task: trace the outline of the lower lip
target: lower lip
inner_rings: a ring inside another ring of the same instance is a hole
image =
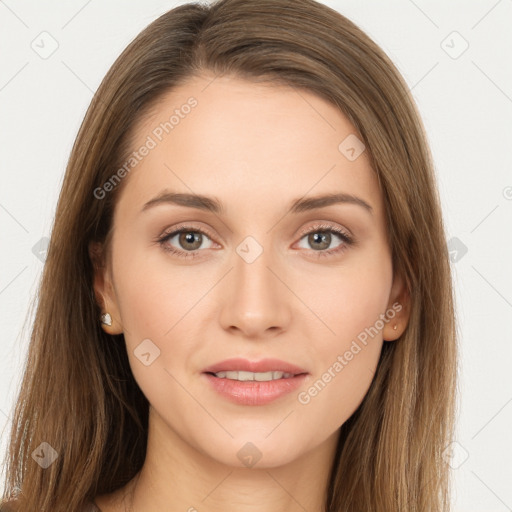
[[[295,390],[301,386],[308,374],[301,374],[294,377],[269,381],[241,381],[224,378],[219,378],[207,373],[203,373],[213,388],[221,395],[233,402],[242,405],[265,405]]]

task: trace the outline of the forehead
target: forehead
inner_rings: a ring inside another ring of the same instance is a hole
[[[268,209],[272,205],[283,207],[283,198],[341,192],[361,196],[373,205],[378,215],[382,207],[378,182],[365,150],[356,158],[347,158],[347,146],[353,146],[358,153],[362,147],[356,129],[339,109],[311,92],[281,85],[251,82],[237,77],[203,75],[194,77],[166,94],[156,103],[148,116],[135,127],[132,139],[133,152],[148,147],[129,173],[118,206],[125,209],[141,208],[143,204],[165,188],[175,191],[217,196],[233,213],[243,207]]]

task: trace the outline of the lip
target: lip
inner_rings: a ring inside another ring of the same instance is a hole
[[[240,405],[266,405],[295,390],[302,385],[308,374],[300,374],[293,377],[280,379],[269,381],[240,381],[223,378],[219,378],[212,374],[208,373],[203,373],[201,377],[205,378],[215,391],[225,398],[234,403]]]
[[[306,370],[296,365],[277,359],[265,359],[255,362],[240,358],[232,358],[215,364],[204,369],[202,375],[217,393],[232,402],[241,405],[266,405],[292,392],[302,385],[309,374]],[[293,377],[267,381],[240,381],[224,378],[218,378],[213,374],[222,371],[243,371],[258,372],[279,371],[294,374]]]
[[[241,358],[231,358],[212,365],[204,369],[202,373],[216,373],[222,371],[244,371],[257,372],[280,371],[287,373],[291,373],[296,375],[309,373],[306,370],[298,366],[278,359],[269,358],[254,362]]]

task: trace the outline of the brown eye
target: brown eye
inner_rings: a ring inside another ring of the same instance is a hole
[[[326,230],[324,229],[315,229],[302,236],[301,240],[307,238],[306,245],[308,246],[302,248],[311,249],[318,251],[326,251],[331,245],[335,241],[336,237],[341,241],[335,247],[331,248],[335,250],[339,245],[350,244],[351,240],[347,235],[340,231],[333,229]]]
[[[178,236],[178,240],[181,247],[188,250],[195,250],[200,248],[202,244],[202,239],[203,235],[201,233],[192,231],[182,231]]]
[[[188,227],[182,227],[182,228],[175,230],[159,239],[158,241],[164,250],[182,257],[195,257],[201,252],[200,249],[206,249],[211,248],[213,244],[208,234],[204,232],[200,229]],[[204,246],[204,241],[209,241],[210,245]]]
[[[322,232],[318,231],[308,235],[308,242],[312,248],[322,250],[328,249],[330,245],[331,241],[331,234],[328,232]]]
[[[301,248],[308,249],[313,252],[316,253],[315,256],[332,256],[340,254],[350,246],[354,244],[354,240],[348,233],[334,225],[321,224],[323,225],[315,226],[307,232],[303,233],[299,243]],[[336,241],[336,237],[340,242],[332,248],[331,244]]]

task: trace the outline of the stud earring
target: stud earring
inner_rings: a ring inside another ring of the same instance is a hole
[[[108,313],[106,313],[101,315],[101,322],[105,325],[111,326],[112,324],[112,319],[110,314]]]
[[[396,323],[393,327],[394,330],[397,330],[397,326]]]

